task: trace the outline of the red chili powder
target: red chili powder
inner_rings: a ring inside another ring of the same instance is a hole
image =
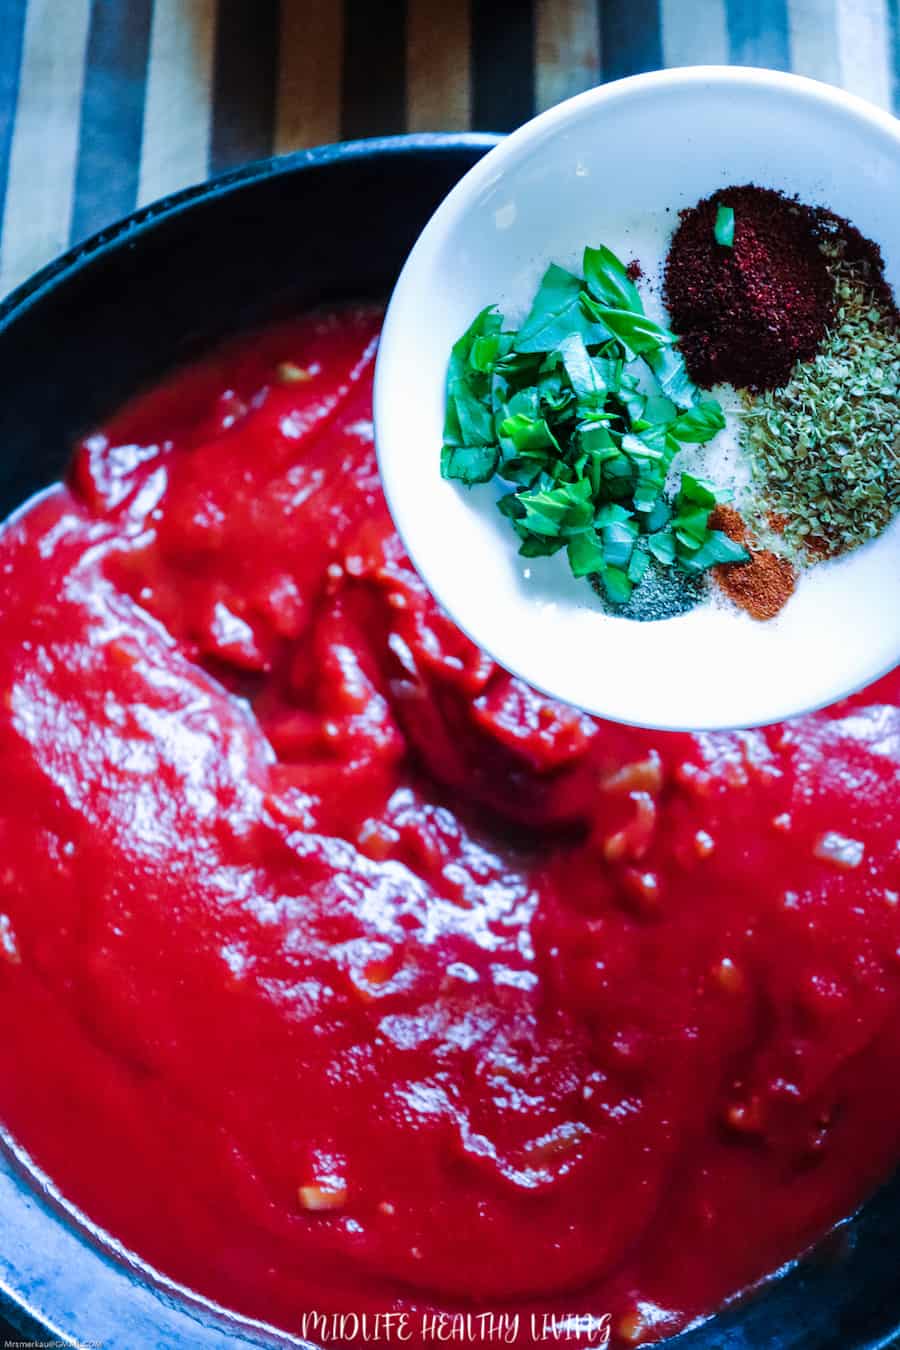
[[[791,563],[768,550],[756,550],[749,546],[745,522],[733,507],[721,505],[716,507],[709,517],[709,528],[721,530],[731,539],[748,547],[751,559],[745,563],[721,565],[713,569],[715,581],[726,595],[755,619],[763,621],[774,618],[784,606],[794,591],[796,583],[796,573]]]
[[[757,392],[786,383],[796,362],[813,357],[834,311],[833,285],[820,244],[822,233],[817,212],[772,190],[747,185],[723,190],[683,212],[672,242],[665,267],[665,299],[692,379],[703,388],[724,382]],[[719,205],[732,207],[735,221],[733,248],[718,244],[714,230]]]
[[[627,265],[625,270],[628,277],[634,283],[644,275],[642,265],[638,259],[632,259]]]

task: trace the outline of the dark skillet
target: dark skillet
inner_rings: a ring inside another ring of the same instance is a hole
[[[0,305],[0,516],[6,515],[63,471],[72,442],[134,391],[222,335],[326,299],[387,295],[413,240],[450,186],[495,142],[490,136],[448,134],[373,140],[320,149],[253,166],[143,210],[47,268]],[[284,1338],[223,1314],[149,1276],[91,1236],[33,1177],[9,1147],[0,1150],[0,1309],[19,1333],[45,1341],[57,1337],[122,1350],[212,1350],[236,1344],[284,1345]],[[677,1343],[689,1350],[873,1350],[900,1341],[900,1185],[900,1179],[889,1185],[815,1255]]]

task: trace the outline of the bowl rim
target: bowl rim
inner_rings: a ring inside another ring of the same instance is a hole
[[[719,88],[776,94],[825,113],[863,123],[869,133],[887,143],[895,155],[900,154],[900,119],[865,99],[833,85],[798,74],[750,66],[702,65],[676,67],[633,75],[582,92],[533,117],[511,133],[468,171],[444,198],[420,234],[401,271],[386,311],[376,366],[374,389],[374,420],[380,476],[387,504],[405,549],[420,576],[459,629],[478,646],[486,649],[503,667],[553,699],[566,696],[545,684],[506,647],[486,640],[486,616],[481,614],[477,631],[449,600],[445,578],[426,565],[431,535],[421,529],[420,496],[403,491],[402,456],[385,454],[385,443],[393,439],[398,416],[391,410],[396,401],[390,390],[404,364],[403,312],[414,310],[435,254],[451,240],[474,201],[504,174],[514,170],[555,136],[618,103],[633,103],[645,95],[661,96],[683,89]],[[681,720],[654,718],[653,729],[666,732],[747,730],[814,713],[884,677],[898,665],[895,657],[853,687],[789,710],[774,709],[730,725],[716,718],[689,727]],[[639,727],[647,725],[624,708],[587,706],[592,715]]]

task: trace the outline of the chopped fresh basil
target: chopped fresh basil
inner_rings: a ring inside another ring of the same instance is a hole
[[[718,207],[714,227],[715,240],[723,247],[734,248],[735,217],[733,208],[720,204]]]
[[[652,394],[646,399],[643,418],[652,425],[669,425],[675,420],[678,414],[678,408],[672,400],[663,394]]]
[[[607,565],[626,569],[635,545],[636,529],[629,520],[623,522],[612,522],[604,527],[602,534],[604,560]]]
[[[714,400],[707,400],[696,404],[690,409],[680,414],[669,427],[669,431],[679,442],[706,443],[725,427],[725,418],[720,404]]]
[[[539,538],[529,534],[523,533],[522,540],[518,551],[521,556],[528,558],[551,556],[564,547],[565,541],[560,538]]]
[[[696,573],[718,564],[729,564],[745,562],[750,558],[746,549],[721,531],[710,531],[699,549],[680,558],[680,564],[685,571]]]
[[[630,433],[623,434],[621,442],[621,449],[626,453],[637,459],[650,460],[662,460],[665,455],[665,427],[652,427],[637,435]]]
[[[518,331],[509,330],[496,306],[483,309],[452,349],[448,370],[441,474],[469,486],[498,478],[509,487],[496,506],[518,537],[521,556],[540,559],[565,549],[570,570],[577,577],[593,577],[612,603],[625,604],[652,562],[693,574],[718,564],[745,560],[746,550],[709,526],[710,510],[724,497],[707,481],[683,472],[678,494],[670,501],[665,488],[670,468],[683,443],[706,443],[725,425],[719,403],[701,397],[688,378],[673,334],[644,314],[642,301],[622,262],[605,247],[584,250],[584,280],[554,264],[547,269],[527,317]],[[655,376],[660,391],[648,392],[638,356]]]
[[[710,512],[709,507],[684,503],[673,519],[672,526],[676,539],[689,549],[701,546],[708,536],[708,519]]]
[[[670,530],[660,530],[647,536],[647,547],[656,559],[665,566],[669,566],[674,562],[676,554],[675,538]]]
[[[573,575],[579,578],[602,572],[605,566],[604,552],[594,531],[590,530],[573,536],[568,540],[567,549],[568,560]]]
[[[533,418],[523,413],[518,413],[503,420],[500,429],[500,436],[511,441],[516,451],[520,453],[552,448],[560,454],[560,448],[557,441],[544,418]]]
[[[599,324],[604,325],[625,348],[627,352],[638,354],[658,349],[675,343],[675,336],[645,315],[631,310],[598,304],[593,298],[582,293],[582,302],[584,311]]]
[[[624,265],[607,247],[601,246],[597,248],[586,247],[584,251],[583,264],[586,285],[592,296],[602,304],[643,314],[643,302]]]
[[[714,486],[706,480],[698,478],[688,473],[683,473],[681,477],[681,489],[676,505],[683,503],[691,503],[706,508],[709,512],[721,498],[717,496]]]
[[[453,405],[461,443],[465,445],[492,445],[495,439],[492,411],[486,404],[476,397],[463,379],[458,378],[451,381],[448,393],[448,408]],[[451,440],[445,430],[445,440]]]
[[[594,360],[588,352],[583,337],[577,333],[573,333],[562,342],[558,349],[561,356],[565,372],[579,402],[587,401],[601,407],[609,388],[602,364]]]
[[[616,523],[622,523],[632,518],[632,513],[618,503],[607,503],[597,510],[595,516],[595,525],[598,529]]]
[[[660,530],[669,523],[672,515],[672,508],[662,500],[657,500],[644,517],[643,524],[646,531],[650,533]]]
[[[457,479],[469,486],[489,481],[495,474],[499,459],[499,452],[495,446],[480,446],[470,447],[445,445],[442,450],[441,471],[444,478]]]
[[[607,567],[602,576],[602,581],[608,598],[612,603],[625,604],[632,597],[633,585],[626,572],[614,567]]]
[[[650,564],[650,560],[647,553],[636,547],[633,552],[628,566],[627,573],[628,579],[635,585],[639,585],[643,578]]]
[[[498,332],[477,336],[472,344],[468,357],[469,363],[473,370],[483,373],[489,373],[503,357],[507,355],[511,347],[514,335],[509,333],[502,333]]]
[[[516,337],[515,350],[520,353],[551,352],[574,333],[579,334],[589,345],[604,341],[608,334],[600,324],[589,317],[582,306],[583,281],[555,264],[551,264],[545,274],[526,320]]]

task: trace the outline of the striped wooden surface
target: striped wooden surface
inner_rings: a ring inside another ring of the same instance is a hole
[[[79,241],[139,204],[254,158],[340,138],[404,131],[449,128],[510,129],[540,109],[601,81],[656,67],[707,62],[748,63],[795,70],[832,81],[900,112],[900,0],[0,0],[0,292],[5,292],[67,245]]]

